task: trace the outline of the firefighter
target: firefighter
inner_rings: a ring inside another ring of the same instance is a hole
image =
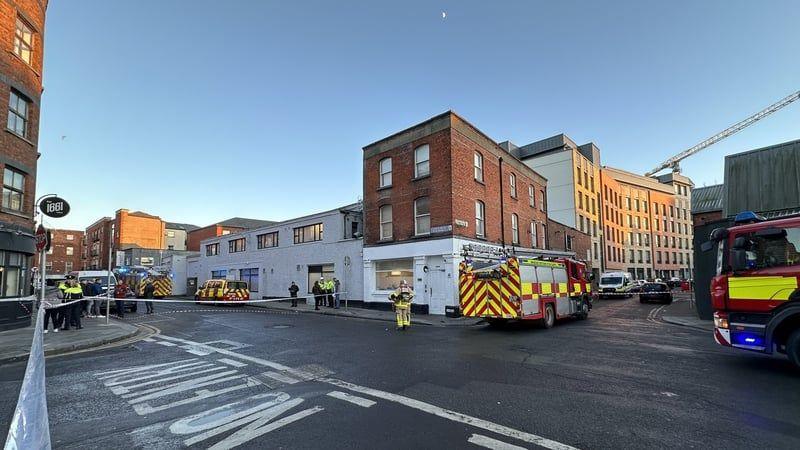
[[[398,289],[397,289],[389,295],[389,299],[393,302],[393,308],[396,312],[397,326],[398,330],[404,330],[411,326],[410,317],[410,311],[414,296],[414,291],[409,286],[406,280],[402,280]]]

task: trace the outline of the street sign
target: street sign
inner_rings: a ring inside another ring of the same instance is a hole
[[[64,199],[57,197],[46,197],[41,202],[39,206],[42,213],[50,217],[59,218],[66,216],[70,210],[70,206]]]
[[[45,229],[42,225],[39,225],[35,234],[36,247],[37,251],[41,251],[45,249],[47,245],[47,233]]]

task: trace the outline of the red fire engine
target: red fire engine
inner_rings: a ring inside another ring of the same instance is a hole
[[[466,255],[459,268],[460,310],[464,316],[485,318],[490,324],[499,324],[511,320],[535,320],[548,329],[552,327],[557,319],[572,317],[587,319],[591,306],[591,283],[584,263],[568,257],[533,257],[501,255],[493,259],[474,260]]]
[[[708,251],[717,245],[717,267],[716,274],[711,283],[711,294],[715,326],[714,335],[716,342],[722,345],[770,354],[774,351],[786,354],[795,365],[800,367],[800,292],[798,280],[800,273],[800,217],[766,220],[750,211],[736,215],[734,227],[713,229],[709,242],[703,244],[702,251]]]

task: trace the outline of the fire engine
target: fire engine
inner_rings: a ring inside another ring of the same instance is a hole
[[[733,227],[713,229],[709,241],[701,246],[702,251],[711,251],[716,243],[717,251],[716,275],[712,280],[710,288],[714,317],[714,339],[721,345],[770,354],[775,351],[786,354],[794,365],[800,367],[800,290],[797,285],[800,274],[800,216],[768,220],[751,212],[744,212],[735,216]]]
[[[459,266],[459,288],[461,313],[467,317],[482,317],[492,326],[512,320],[536,321],[545,328],[551,328],[557,319],[571,317],[586,319],[592,306],[591,299],[591,282],[584,263],[567,256],[541,256],[531,257],[501,254],[489,259],[474,260],[467,253]]]

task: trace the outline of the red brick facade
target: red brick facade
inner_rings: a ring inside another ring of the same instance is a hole
[[[542,204],[547,181],[505,151],[476,128],[452,112],[447,112],[364,148],[364,194],[365,246],[395,243],[441,236],[457,236],[512,246],[532,247],[531,222],[537,225],[538,248],[543,245],[546,226],[546,202]],[[430,207],[430,234],[416,236],[414,200],[427,196]],[[429,147],[429,175],[415,178],[415,149],[425,145]],[[381,239],[380,208],[390,204],[392,212],[391,238]],[[391,186],[380,187],[380,162],[387,158],[391,159]],[[476,229],[476,201],[484,202],[484,236],[479,236]],[[483,164],[482,181],[476,180],[474,160],[476,154],[481,155]],[[517,217],[517,238],[515,242],[511,216]],[[511,175],[515,176],[516,196],[511,192]],[[529,200],[529,186],[533,190],[535,197],[534,207]],[[503,193],[501,202],[501,182]],[[503,211],[501,222],[501,204]]]
[[[701,226],[707,223],[713,222],[724,219],[721,210],[716,211],[709,211],[701,213],[692,214],[692,221],[694,227]]]
[[[109,246],[111,241],[111,231],[114,220],[109,217],[103,217],[85,229],[84,247],[82,253],[82,257],[83,261],[82,265],[84,269],[105,269],[108,265]]]
[[[193,230],[187,233],[187,250],[192,251],[200,251],[200,244],[203,240],[222,235],[235,233],[246,230],[246,228],[225,226],[222,226],[218,224],[211,225]]]
[[[592,268],[590,253],[592,244],[590,235],[548,218],[547,237],[550,250],[567,251],[575,252],[576,258],[586,262],[588,268]]]
[[[46,264],[47,268],[46,274],[49,276],[55,274],[62,275],[74,270],[80,270],[82,267],[82,253],[84,242],[84,231],[80,230],[65,230],[53,229],[51,232],[51,246],[47,256]],[[34,258],[34,266],[38,266],[38,258]]]

